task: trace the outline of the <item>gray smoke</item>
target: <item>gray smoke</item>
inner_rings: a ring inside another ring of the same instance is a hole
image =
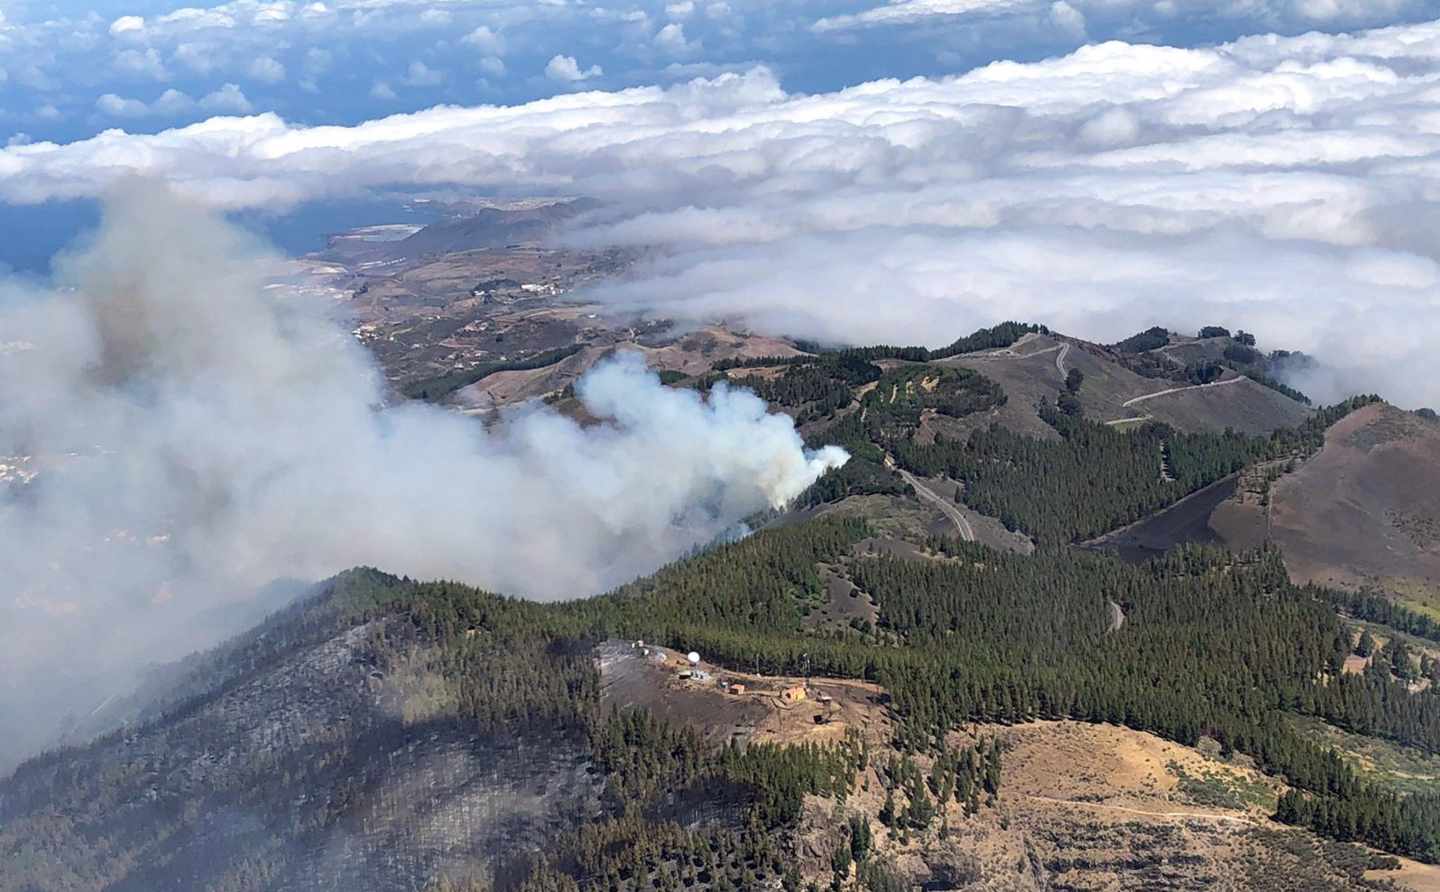
[[[101,697],[89,678],[123,679],[139,661],[172,658],[206,642],[198,623],[278,577],[316,579],[360,563],[414,576],[455,578],[501,591],[548,599],[588,595],[635,577],[714,537],[754,511],[782,505],[847,456],[836,447],[808,452],[787,416],[771,414],[754,394],[718,386],[709,396],[663,387],[636,356],[627,354],[593,369],[575,388],[591,414],[608,421],[587,428],[542,407],[524,408],[489,434],[474,420],[420,403],[382,409],[381,378],[363,350],[313,306],[267,293],[263,280],[272,257],[252,237],[153,184],[130,185],[109,202],[102,225],[87,248],[59,261],[54,289],[0,285],[0,452],[9,479],[0,494],[0,727],[18,727],[20,701],[43,702],[49,715],[23,724],[42,733],[55,714]],[[69,684],[82,684],[83,697],[61,696]]]

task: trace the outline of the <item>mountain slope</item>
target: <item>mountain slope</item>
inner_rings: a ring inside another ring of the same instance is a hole
[[[597,809],[599,789],[586,772],[587,752],[558,729],[541,739],[486,733],[427,705],[444,684],[422,647],[390,656],[389,638],[405,633],[395,615],[367,619],[363,606],[404,591],[401,580],[357,570],[324,587],[320,593],[194,664],[163,712],[83,748],[33,759],[0,787],[0,889],[130,890],[255,889],[338,890],[408,888],[416,876],[434,876],[539,848],[552,822],[581,820]]]

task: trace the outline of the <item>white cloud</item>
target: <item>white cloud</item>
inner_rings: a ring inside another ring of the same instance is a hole
[[[1058,29],[1076,40],[1084,40],[1086,33],[1086,20],[1084,14],[1065,0],[1057,0],[1050,6],[1050,19]]]
[[[392,87],[387,83],[383,81],[377,81],[373,84],[369,93],[370,97],[374,99],[387,101],[396,99],[397,95]]]
[[[656,34],[653,41],[657,48],[670,55],[683,55],[692,51],[695,47],[687,40],[683,25],[671,22],[662,27]]]
[[[142,77],[158,80],[167,80],[170,76],[156,48],[151,47],[144,50],[128,49],[115,54],[113,61],[114,68],[123,74],[135,77]]]
[[[253,111],[253,106],[239,86],[233,83],[226,83],[220,88],[205,96],[200,103],[205,109],[223,114],[238,115],[248,114]]]
[[[233,11],[224,6],[208,9],[186,7],[160,17],[156,22],[156,27],[164,31],[184,33],[209,29],[231,29],[236,27],[239,23]]]
[[[126,117],[135,118],[147,116],[150,112],[149,106],[144,101],[122,97],[112,93],[100,95],[96,102],[96,108],[102,113],[114,117]]]
[[[909,24],[929,19],[951,17],[996,16],[1029,12],[1038,8],[1043,0],[900,0],[857,13],[820,18],[813,27],[818,31],[829,31],[876,25]]]
[[[432,69],[423,62],[419,60],[410,62],[404,81],[407,86],[414,87],[430,87],[438,85],[444,82],[445,78],[444,72]]]
[[[557,54],[550,59],[545,68],[545,75],[552,80],[562,82],[578,82],[603,75],[603,69],[598,65],[593,65],[586,69],[581,69],[577,61],[573,56],[561,55]]]
[[[596,290],[604,299],[690,319],[737,316],[762,329],[854,341],[939,343],[982,324],[1019,316],[1106,341],[1153,323],[1188,328],[1219,321],[1257,332],[1267,344],[1320,353],[1355,387],[1378,390],[1402,402],[1440,404],[1440,300],[1432,277],[1440,250],[1440,22],[1345,35],[1258,37],[1202,50],[1110,42],[1034,64],[996,63],[955,78],[876,81],[833,93],[787,94],[764,68],[672,86],[568,94],[524,105],[436,109],[345,127],[300,127],[268,114],[159,133],[0,149],[0,197],[23,200],[98,194],[126,170],[166,177],[222,206],[264,204],[396,182],[558,190],[603,198],[606,215],[570,237],[582,244],[667,245],[666,250],[626,281]],[[573,59],[556,63],[565,79],[584,72]]]
[[[481,69],[488,75],[492,77],[503,77],[506,73],[506,67],[502,59],[493,56],[482,58],[479,64]]]
[[[182,91],[174,89],[167,89],[150,107],[155,114],[167,116],[177,116],[187,113],[193,109],[194,101],[189,95]]]
[[[506,51],[506,45],[503,36],[487,26],[479,26],[465,36],[463,42],[478,49],[482,52],[492,56],[503,56]]]
[[[694,0],[683,0],[679,2],[668,3],[665,7],[665,12],[668,17],[678,20],[683,20],[693,15],[695,8]]]
[[[330,70],[334,61],[334,55],[331,51],[320,48],[312,47],[306,51],[304,59],[304,71],[306,75],[313,78]]]
[[[104,114],[114,117],[135,118],[156,116],[161,117],[178,117],[194,113],[197,109],[227,114],[246,114],[254,109],[235,84],[226,84],[221,88],[205,96],[197,103],[188,93],[175,89],[167,89],[152,102],[147,103],[141,100],[123,97],[113,94],[105,94],[97,99],[96,108]]]
[[[421,23],[430,26],[444,26],[451,23],[453,16],[448,10],[437,8],[431,8],[423,11],[418,18]]]
[[[221,66],[223,54],[217,47],[207,42],[186,42],[176,46],[172,54],[173,60],[195,73],[203,75],[211,73]]]
[[[115,37],[140,33],[145,30],[145,20],[142,16],[130,15],[125,15],[114,20],[109,27],[109,33]]]
[[[275,84],[284,80],[286,76],[286,70],[284,65],[272,57],[262,56],[252,61],[247,70],[250,77],[256,80],[269,84]]]
[[[874,27],[949,26],[962,21],[972,26],[989,22],[1008,22],[1020,28],[1045,23],[1070,37],[1083,37],[1089,17],[1105,19],[1111,34],[1138,33],[1154,26],[1188,22],[1225,25],[1242,33],[1279,27],[1291,32],[1314,26],[1367,26],[1409,20],[1434,11],[1425,0],[1250,0],[1221,3],[1207,0],[983,0],[892,0],[859,11],[821,17],[812,26],[818,33]]]

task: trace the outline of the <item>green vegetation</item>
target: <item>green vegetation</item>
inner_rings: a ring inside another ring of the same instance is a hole
[[[903,467],[926,476],[948,475],[965,483],[964,502],[979,512],[999,518],[1009,529],[1025,531],[1043,545],[1057,545],[1087,539],[1139,519],[1258,460],[1309,455],[1323,446],[1325,432],[1334,421],[1379,398],[1365,395],[1318,411],[1297,428],[1278,429],[1268,437],[1254,437],[1228,432],[1222,434],[1180,433],[1160,423],[1146,423],[1123,432],[1042,406],[1041,417],[1061,434],[1058,441],[1036,440],[998,426],[976,431],[963,443],[938,436],[928,445],[893,436],[883,428],[876,433]],[[1160,475],[1162,455],[1168,464],[1171,480]]]
[[[1277,802],[1277,797],[1268,785],[1251,780],[1242,775],[1219,768],[1203,768],[1199,775],[1191,774],[1180,763],[1172,762],[1167,765],[1167,769],[1178,778],[1176,789],[1191,801],[1204,806],[1242,810],[1251,807],[1259,807],[1273,812]]]
[[[818,359],[806,358],[807,362],[787,364],[784,373],[773,377],[753,375],[731,380],[735,385],[750,389],[769,403],[786,408],[800,425],[819,419],[832,417],[836,411],[853,403],[853,387],[880,380],[883,370],[868,361],[857,357],[841,355],[826,355]]]
[[[796,888],[794,830],[807,795],[844,805],[872,756],[857,733],[832,746],[717,745],[641,710],[604,710],[593,647],[608,638],[642,639],[702,653],[719,666],[774,675],[820,674],[878,682],[889,694],[899,756],[876,766],[886,795],[878,820],[896,834],[929,832],[952,800],[971,815],[999,795],[1002,746],[992,738],[955,750],[946,735],[965,724],[1058,719],[1116,723],[1191,746],[1208,737],[1296,788],[1273,803],[1279,820],[1423,859],[1440,861],[1440,793],[1397,793],[1383,773],[1358,770],[1316,726],[1434,757],[1440,753],[1440,695],[1407,686],[1416,673],[1440,673],[1399,639],[1380,649],[1364,675],[1341,673],[1353,639],[1337,611],[1435,639],[1435,621],[1369,593],[1353,595],[1291,584],[1279,554],[1183,547],[1142,566],[1067,546],[1139,519],[1255,461],[1302,457],[1320,448],[1329,425],[1377,397],[1358,397],[1266,437],[1185,433],[1151,422],[1123,434],[1058,405],[1038,409],[1058,437],[1040,441],[991,425],[960,439],[918,437],[927,417],[963,418],[1006,405],[1003,389],[976,371],[927,363],[933,358],[1011,344],[1039,327],[1006,322],[939,349],[876,347],[744,364],[784,366],[783,374],[737,381],[810,421],[832,420],[811,443],[840,443],[854,458],[811,488],[810,504],[863,492],[900,493],[905,485],[884,467],[887,453],[908,471],[962,480],[965,503],[1032,537],[1043,547],[1024,557],[937,536],[921,561],[858,555],[854,546],[872,531],[861,519],[831,517],[793,523],[688,558],[600,597],[550,605],[509,598],[448,581],[421,583],[366,569],[340,575],[311,597],[194,664],[152,725],[125,729],[93,745],[120,753],[105,773],[84,771],[84,750],[53,752],[24,764],[0,789],[0,856],[36,888],[152,888],[167,865],[156,855],[196,831],[191,816],[212,809],[257,816],[255,854],[242,863],[193,866],[206,889],[234,890],[284,886],[287,839],[315,843],[354,819],[381,762],[418,734],[457,732],[474,746],[526,739],[574,749],[597,774],[595,813],[507,866],[504,888],[524,891]],[[127,736],[179,722],[286,656],[355,631],[357,663],[389,682],[418,680],[394,712],[362,719],[357,705],[344,734],[308,742],[304,750],[237,770],[226,787],[202,794],[164,784],[152,753],[128,750]],[[819,564],[839,568],[878,605],[878,635],[852,628],[813,628],[804,616],[825,595]],[[876,853],[868,817],[852,814],[830,859],[833,871],[874,890],[905,889],[904,877]],[[1218,773],[1181,773],[1180,789],[1194,800],[1220,806],[1270,805],[1268,788]],[[571,349],[434,379],[411,395],[433,400],[500,368],[541,368],[575,352]],[[1152,328],[1116,346],[1131,355],[1168,341],[1168,332]],[[1075,402],[1085,377],[1075,370],[1062,393]],[[293,790],[313,788],[335,794],[297,801]],[[1111,629],[1111,603],[1124,610],[1124,626]],[[881,358],[912,361],[886,371],[873,362]],[[438,889],[480,888],[463,877]],[[126,872],[149,859],[155,876]]]
[[[1298,710],[1347,726],[1365,722],[1434,750],[1440,728],[1433,697],[1362,679],[1347,685],[1336,672],[1352,641],[1326,599],[1290,584],[1276,552],[1242,556],[1188,547],[1142,567],[1087,552],[1060,549],[1024,558],[942,538],[928,543],[935,559],[865,558],[851,553],[868,528],[859,520],[825,519],[764,532],[685,560],[603,597],[559,605],[504,598],[451,582],[416,583],[368,570],[347,574],[288,616],[289,645],[262,633],[227,652],[230,666],[261,665],[274,648],[323,639],[365,622],[365,661],[392,678],[421,653],[445,686],[421,727],[456,726],[483,737],[535,736],[584,748],[604,777],[603,814],[548,846],[545,857],[521,871],[534,888],[655,889],[705,873],[707,888],[755,888],[767,878],[785,881],[792,858],[786,836],[805,794],[843,801],[868,753],[855,737],[833,747],[714,747],[643,712],[604,712],[590,646],[603,638],[642,638],[701,652],[720,665],[772,674],[815,674],[876,680],[890,692],[901,751],[933,754],[935,768],[923,773],[906,757],[884,766],[889,821],[911,833],[933,824],[946,795],[974,807],[980,797],[996,796],[1001,755],[993,742],[957,752],[944,746],[944,733],[966,723],[1062,718],[1118,723],[1191,745],[1208,735],[1307,792],[1282,802],[1280,816],[1337,835],[1432,859],[1440,818],[1420,797],[1398,800],[1360,780],[1341,756],[1298,733],[1284,717]],[[64,751],[27,763],[0,800],[0,858],[27,858],[38,876],[54,876],[30,846],[41,838],[60,851],[92,851],[81,839],[113,838],[114,797],[129,789],[114,779],[70,770]],[[821,586],[816,564],[846,564],[855,583],[875,597],[887,644],[849,630],[810,631],[803,622],[804,602]],[[293,784],[333,784],[354,774],[358,797],[364,783],[363,752],[387,750],[414,732],[398,718],[332,754],[314,749],[305,763],[283,766]],[[260,765],[235,802],[319,832],[345,814],[346,802],[298,804],[263,778],[275,768]],[[131,825],[123,847],[140,857],[162,845],[175,824]],[[40,833],[25,815],[46,813],[57,802],[73,803],[71,830]],[[726,817],[687,830],[687,813],[701,805]],[[1120,632],[1108,631],[1106,600],[1121,604],[1128,619]],[[1373,816],[1350,827],[1333,823],[1347,808]]]
[[[1336,675],[1350,640],[1326,602],[1290,584],[1274,551],[1238,560],[1220,552],[1188,548],[1139,568],[1103,556],[1062,551],[1024,558],[938,538],[930,545],[955,560],[852,559],[852,577],[880,604],[880,622],[906,646],[877,646],[847,632],[807,633],[801,624],[803,595],[814,584],[814,562],[838,560],[865,529],[855,521],[821,521],[762,534],[681,563],[607,597],[561,606],[529,605],[486,596],[420,598],[419,616],[433,616],[437,602],[456,617],[432,628],[433,634],[507,621],[536,623],[543,638],[624,634],[700,649],[718,663],[779,674],[802,672],[876,679],[892,692],[902,746],[936,752],[943,732],[967,721],[1007,722],[1062,717],[1115,722],[1193,745],[1203,733],[1255,758],[1264,768],[1327,800],[1384,805],[1385,797],[1360,781],[1340,757],[1298,735],[1278,716],[1295,709],[1341,723],[1376,717],[1432,747],[1440,721],[1429,707],[1433,697],[1365,684],[1350,685]],[[1376,823],[1374,835],[1358,837],[1426,858],[1436,855],[1409,836],[1395,836]],[[1121,603],[1128,617],[1123,632],[1107,635],[1105,599]],[[1405,732],[1404,722],[1412,718],[1427,724]],[[504,653],[513,653],[517,642],[507,637]],[[552,671],[568,672],[552,655]],[[785,809],[762,812],[782,820]]]
[[[1296,715],[1290,719],[1299,733],[1324,742],[1343,754],[1362,779],[1403,794],[1434,792],[1440,784],[1440,754],[1430,754],[1418,748],[1405,746],[1386,740],[1345,731],[1314,717]]]
[[[1356,593],[1333,589],[1322,589],[1322,594],[1340,611],[1359,620],[1381,624],[1404,633],[1440,643],[1440,622],[1431,616],[1394,601],[1373,589],[1365,588]]]
[[[1011,346],[1023,336],[1030,333],[1048,334],[1046,326],[1007,321],[992,327],[978,330],[970,335],[961,338],[944,347],[936,349],[915,346],[903,347],[889,345],[828,349],[818,344],[798,342],[801,347],[809,352],[824,354],[836,354],[861,358],[868,360],[895,359],[916,362],[925,362],[987,349],[999,349]]]
[[[1169,333],[1167,329],[1156,326],[1131,336],[1113,345],[1112,348],[1122,353],[1138,353],[1145,352],[1165,346],[1169,343]]]
[[[1087,539],[1143,517],[1241,468],[1255,457],[1256,442],[1241,435],[1181,434],[1164,425],[1151,423],[1124,432],[1045,408],[1041,416],[1061,434],[1059,441],[1036,440],[997,426],[975,431],[964,443],[937,436],[930,446],[907,441],[894,443],[891,450],[902,467],[929,476],[946,475],[965,482],[964,502],[979,512],[999,518],[1010,530],[1022,530],[1042,544],[1057,545]],[[1161,476],[1162,456],[1168,460],[1173,480]]]

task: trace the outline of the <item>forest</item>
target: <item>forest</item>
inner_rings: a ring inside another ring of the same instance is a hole
[[[1291,586],[1276,551],[1240,555],[1190,546],[1140,566],[1078,549],[1047,549],[1026,558],[940,537],[927,542],[929,561],[863,556],[853,546],[872,531],[861,519],[824,518],[765,531],[681,561],[602,597],[550,605],[509,598],[450,582],[418,583],[372,571],[348,572],[265,631],[228,647],[222,659],[238,671],[263,663],[267,651],[364,625],[368,658],[382,673],[400,671],[419,646],[447,682],[438,705],[423,720],[430,729],[448,723],[500,740],[517,736],[564,737],[588,752],[604,778],[603,815],[501,871],[501,887],[513,889],[667,889],[694,879],[709,888],[745,889],[767,877],[799,889],[785,835],[807,793],[844,801],[857,770],[873,756],[855,736],[831,747],[715,747],[645,712],[603,710],[591,647],[606,638],[642,638],[702,652],[715,664],[774,674],[814,674],[873,680],[891,692],[900,760],[883,768],[888,806],[879,818],[897,828],[926,827],[942,794],[973,807],[981,797],[998,796],[999,750],[951,751],[944,732],[968,722],[1008,724],[1050,717],[1120,724],[1190,745],[1211,737],[1227,752],[1242,752],[1295,788],[1276,815],[1320,832],[1428,860],[1440,859],[1440,813],[1427,798],[1399,798],[1358,778],[1341,754],[1303,738],[1283,716],[1295,712],[1434,752],[1440,749],[1440,717],[1434,693],[1411,694],[1394,678],[1339,676],[1339,665],[1355,645],[1326,592]],[[91,802],[71,819],[77,858],[84,838],[109,838],[107,780],[64,769],[72,752],[62,751],[26,763],[10,786],[33,793],[0,797],[0,820],[17,820],[53,801]],[[879,605],[880,636],[855,630],[816,632],[804,624],[806,606],[821,587],[817,564],[840,565]],[[406,736],[405,724],[378,727],[367,739],[282,769],[298,785],[344,774],[364,778],[364,753]],[[280,825],[316,834],[344,813],[279,798],[266,805]],[[895,878],[861,843],[835,861],[859,860],[877,890]],[[164,840],[164,822],[150,839],[132,826],[111,844],[140,853]],[[680,812],[689,801],[722,816],[687,829]],[[942,767],[918,781],[905,753],[925,754]],[[237,866],[209,888],[248,889]],[[1107,601],[1125,611],[1123,629],[1109,628]],[[17,839],[0,834],[0,856],[18,856]],[[171,721],[197,706],[180,701],[156,722]],[[866,838],[858,823],[848,839]]]
[[[1330,424],[1379,397],[1364,396],[1318,410],[1302,425],[1263,436],[1182,432],[1152,421],[1124,433],[1045,404],[1037,410],[1058,436],[1044,441],[988,425],[961,439],[919,437],[923,414],[962,418],[1005,405],[1005,391],[978,372],[925,362],[947,353],[1006,346],[1037,327],[1008,322],[937,351],[885,347],[842,350],[769,362],[783,372],[738,380],[815,425],[808,442],[843,444],[853,459],[812,486],[800,505],[817,508],[851,494],[907,492],[885,458],[918,474],[961,480],[964,503],[1034,538],[1038,551],[1025,557],[939,536],[923,542],[924,560],[876,556],[856,547],[875,532],[865,520],[820,512],[693,555],[601,596],[543,605],[450,582],[418,582],[363,568],[342,574],[252,632],[190,662],[187,679],[148,721],[156,728],[182,721],[293,649],[362,628],[364,658],[379,677],[404,676],[420,653],[440,680],[424,697],[343,739],[316,740],[303,759],[258,766],[209,805],[242,806],[267,816],[251,859],[206,865],[207,887],[228,892],[261,888],[290,869],[284,840],[318,838],[352,814],[380,757],[420,730],[458,729],[498,745],[533,739],[583,752],[600,779],[599,812],[536,851],[509,858],[493,876],[506,891],[743,889],[774,881],[799,891],[791,836],[806,796],[822,796],[843,810],[858,772],[873,764],[869,745],[856,734],[829,746],[716,745],[644,711],[605,709],[593,649],[606,639],[643,639],[701,653],[718,666],[775,675],[809,674],[874,681],[888,692],[897,756],[876,767],[886,796],[877,820],[895,833],[926,832],[951,800],[970,815],[1000,796],[1003,750],[994,739],[956,750],[945,741],[959,726],[1063,719],[1117,724],[1192,746],[1207,737],[1289,784],[1274,816],[1326,836],[1440,862],[1440,796],[1401,796],[1358,776],[1342,753],[1304,737],[1286,717],[1300,715],[1430,753],[1440,753],[1440,695],[1408,684],[1416,675],[1440,672],[1401,643],[1354,642],[1350,625],[1360,619],[1435,641],[1434,621],[1369,592],[1353,594],[1291,584],[1278,551],[1239,554],[1187,545],[1140,566],[1068,546],[1138,519],[1258,460],[1302,459],[1320,448]],[[0,793],[0,856],[31,870],[37,888],[105,880],[181,835],[200,804],[174,792],[136,807],[154,820],[114,823],[129,782],[158,770],[140,753],[101,778],[75,769],[84,751],[60,750],[23,764]],[[805,621],[811,604],[824,597],[821,565],[838,568],[877,605],[876,627],[819,630]],[[870,817],[855,812],[831,857],[835,877],[853,874],[870,891],[905,887],[873,847]],[[325,802],[297,802],[266,779],[339,790]],[[1374,656],[1366,673],[1344,674],[1341,665],[1357,647]],[[456,876],[435,889],[482,889],[475,877]],[[45,811],[49,802],[73,803],[61,822]],[[1137,351],[1160,335],[1147,331],[1123,348]],[[25,835],[44,825],[45,852]],[[113,888],[146,888],[143,873]],[[93,744],[114,747],[132,727]],[[876,359],[914,359],[887,370]]]
[[[1425,809],[1426,822],[1398,830],[1417,810],[1360,781],[1341,756],[1298,735],[1281,717],[1292,711],[1431,751],[1440,750],[1440,720],[1434,693],[1409,694],[1395,679],[1342,677],[1338,670],[1352,643],[1326,596],[1290,585],[1276,551],[1240,556],[1190,546],[1140,567],[1068,548],[1024,558],[942,538],[929,543],[946,561],[852,558],[850,574],[880,605],[880,625],[901,644],[884,644],[860,633],[811,634],[802,624],[805,596],[819,585],[814,563],[841,559],[867,529],[856,520],[820,520],[760,534],[677,564],[606,597],[557,606],[522,605],[449,586],[411,603],[410,613],[426,634],[445,640],[478,623],[497,629],[502,616],[551,642],[564,637],[636,636],[704,651],[714,663],[778,674],[801,672],[876,680],[892,693],[901,750],[935,753],[946,730],[969,721],[1008,723],[1059,717],[1120,724],[1193,746],[1202,736],[1218,739],[1225,751],[1245,752],[1321,806],[1279,814],[1307,824],[1311,814],[1369,814],[1346,837],[1431,861],[1440,857],[1440,823]],[[1105,602],[1120,604],[1128,620],[1117,633],[1107,629]],[[493,690],[471,701],[470,715],[491,721]],[[785,821],[784,795],[757,811],[767,821]],[[802,782],[838,790],[838,774]],[[578,675],[563,689],[585,691]],[[522,708],[554,718],[536,702]],[[556,684],[513,687],[558,691]],[[627,787],[643,797],[646,782]],[[911,802],[901,791],[897,809]],[[553,671],[567,672],[552,655]],[[686,749],[665,743],[668,754]]]

